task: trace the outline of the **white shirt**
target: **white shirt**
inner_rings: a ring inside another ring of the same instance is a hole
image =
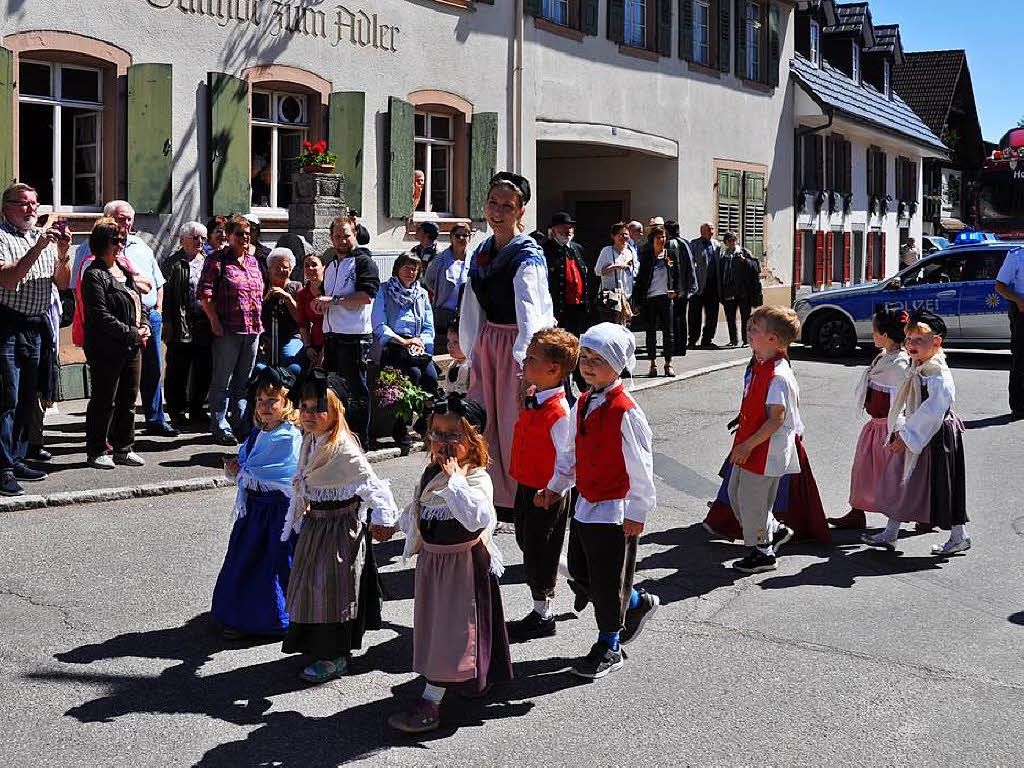
[[[613,246],[605,246],[600,253],[594,268],[595,274],[601,278],[601,289],[606,290],[614,290],[620,287],[627,298],[631,297],[633,290],[633,285],[639,269],[639,262],[635,252],[632,248],[627,246],[621,253],[616,252]],[[604,276],[603,269],[614,263],[625,264],[631,267],[627,270],[616,270]]]
[[[938,376],[921,377],[922,384],[927,387],[928,396],[914,413],[900,418],[897,430],[907,447],[912,453],[921,454],[941,427],[947,413],[953,406],[956,394],[955,385],[950,370],[944,366],[942,371]]]
[[[1007,253],[996,279],[1007,286],[1015,293],[1024,294],[1024,248],[1015,248]]]
[[[546,265],[524,262],[518,269],[513,280],[516,307],[517,335],[513,348],[513,356],[521,370],[530,341],[537,331],[555,324],[552,302],[547,281]],[[463,295],[460,314],[459,336],[460,344],[470,363],[474,355],[481,327],[485,321],[481,307],[472,286],[467,282]],[[466,260],[476,259],[475,253]]]
[[[594,503],[580,495],[576,503],[574,516],[580,523],[602,523],[621,524],[625,518],[642,523],[657,504],[653,473],[652,434],[646,418],[638,405],[624,412],[621,427],[622,451],[629,482],[629,489],[624,499],[605,501]],[[576,452],[575,439],[581,398],[573,407],[567,420],[569,435],[557,452],[555,474],[547,487],[563,496],[576,482]],[[605,401],[607,391],[621,385],[620,379],[603,391],[593,396],[588,413],[591,413]],[[626,393],[629,398],[635,402],[630,394]]]
[[[371,319],[373,303],[369,303],[356,309],[348,309],[339,305],[329,304],[324,313],[323,324],[323,333],[352,334],[372,334],[372,323]],[[324,295],[345,298],[355,293],[355,279],[356,259],[352,257],[332,261],[325,269],[323,283]]]
[[[775,374],[770,383],[766,399],[766,406],[782,406],[785,410],[784,423],[770,436],[764,475],[773,477],[800,473],[799,458],[796,449],[795,438],[804,433],[804,426],[799,413],[799,388],[788,361],[782,359],[776,362]]]

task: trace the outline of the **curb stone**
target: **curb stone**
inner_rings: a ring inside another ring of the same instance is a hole
[[[176,493],[200,491],[233,486],[235,481],[221,475],[209,476],[138,485],[76,491],[66,491],[43,495],[26,495],[0,499],[0,513],[92,503],[161,496]],[[641,378],[640,383],[635,384],[630,391],[634,393],[665,386],[746,364],[750,358],[745,357],[681,373],[675,377]],[[396,447],[367,452],[367,459],[372,464],[380,463],[401,457],[401,451]],[[410,447],[410,454],[425,451],[425,444],[418,440]]]

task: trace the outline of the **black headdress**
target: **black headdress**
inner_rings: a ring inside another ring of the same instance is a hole
[[[486,427],[486,411],[480,403],[462,394],[453,392],[446,395],[439,395],[429,405],[430,413],[442,415],[452,413],[467,420],[478,432],[482,432]]]
[[[947,326],[941,317],[927,309],[919,308],[909,313],[908,324],[922,324],[926,325],[932,330],[933,334],[944,338],[947,333]]]
[[[287,368],[272,366],[260,366],[254,370],[247,384],[248,396],[251,402],[261,387],[277,388],[282,387],[289,390],[290,396],[294,399],[292,392],[295,382],[295,375]]]
[[[510,183],[519,191],[522,205],[525,206],[531,198],[531,189],[529,181],[524,176],[507,171],[502,171],[495,174],[490,181],[490,185],[493,186],[500,182]]]
[[[343,406],[347,408],[348,394],[344,380],[338,375],[321,368],[313,368],[299,376],[291,390],[291,397],[296,406],[305,398],[316,397],[319,411],[323,413],[328,411],[327,390],[333,391]]]

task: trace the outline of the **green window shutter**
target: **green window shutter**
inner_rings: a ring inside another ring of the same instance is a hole
[[[485,208],[489,182],[496,172],[497,160],[498,116],[496,112],[475,113],[471,125],[470,171],[469,188],[469,216],[475,220],[483,220],[485,216]]]
[[[768,25],[768,52],[767,77],[767,84],[773,87],[778,87],[780,80],[781,48],[780,11],[779,4],[773,2],[768,7],[767,13]]]
[[[364,128],[365,96],[364,92],[333,92],[329,95],[328,110],[328,121],[329,129],[328,142],[330,151],[337,154],[336,172],[342,175],[344,179],[345,202],[351,208],[363,212],[362,200],[364,159]]]
[[[746,0],[735,0],[736,34],[735,73],[739,78],[745,78],[747,73],[746,42],[746,23],[745,8]],[[722,3],[724,7],[728,3]]]
[[[540,17],[542,12],[542,0],[524,0],[523,6],[525,15],[536,17]]]
[[[607,36],[612,41],[620,44],[624,42],[625,0],[608,0]]]
[[[723,72],[730,72],[731,52],[731,33],[730,0],[719,0],[719,69]]]
[[[753,173],[749,172],[744,174],[743,225],[743,246],[759,259],[763,258],[764,250],[765,191],[765,177],[763,173]]]
[[[657,4],[658,15],[657,34],[657,49],[660,55],[665,56],[671,56],[672,7],[672,0],[660,0]]]
[[[693,0],[679,0],[679,16],[680,20],[679,29],[679,57],[689,61],[693,61]]]
[[[586,35],[591,35],[596,36],[598,33],[599,8],[600,4],[599,0],[581,0],[581,31]]]
[[[170,64],[145,63],[129,66],[127,76],[127,197],[139,214],[166,214],[171,212],[172,168],[172,68]]]
[[[742,172],[738,171],[719,169],[718,174],[718,193],[717,222],[716,230],[721,237],[727,232],[739,233],[740,225]]]
[[[413,194],[412,190],[414,167],[414,117],[415,111],[413,105],[396,97],[390,97],[389,101],[388,188],[388,215],[393,218],[409,218],[413,212]]]
[[[248,100],[249,85],[246,81],[226,73],[208,72],[208,96],[210,113],[208,150],[210,159],[210,212],[215,215],[249,212],[251,205],[250,170],[251,166],[250,147],[250,126]]]
[[[15,79],[13,65],[13,55],[10,50],[0,47],[0,186],[6,188],[14,179],[14,91]]]

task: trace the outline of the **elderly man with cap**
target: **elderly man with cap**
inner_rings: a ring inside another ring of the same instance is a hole
[[[423,262],[424,267],[429,266],[437,254],[437,246],[436,242],[440,231],[438,225],[432,221],[423,221],[418,224],[415,235],[418,244],[410,250]]]
[[[557,212],[552,216],[549,227],[551,235],[543,245],[548,275],[548,282],[555,318],[559,326],[578,336],[588,327],[589,305],[589,288],[587,280],[588,271],[581,246],[573,241],[575,222],[568,212]]]

